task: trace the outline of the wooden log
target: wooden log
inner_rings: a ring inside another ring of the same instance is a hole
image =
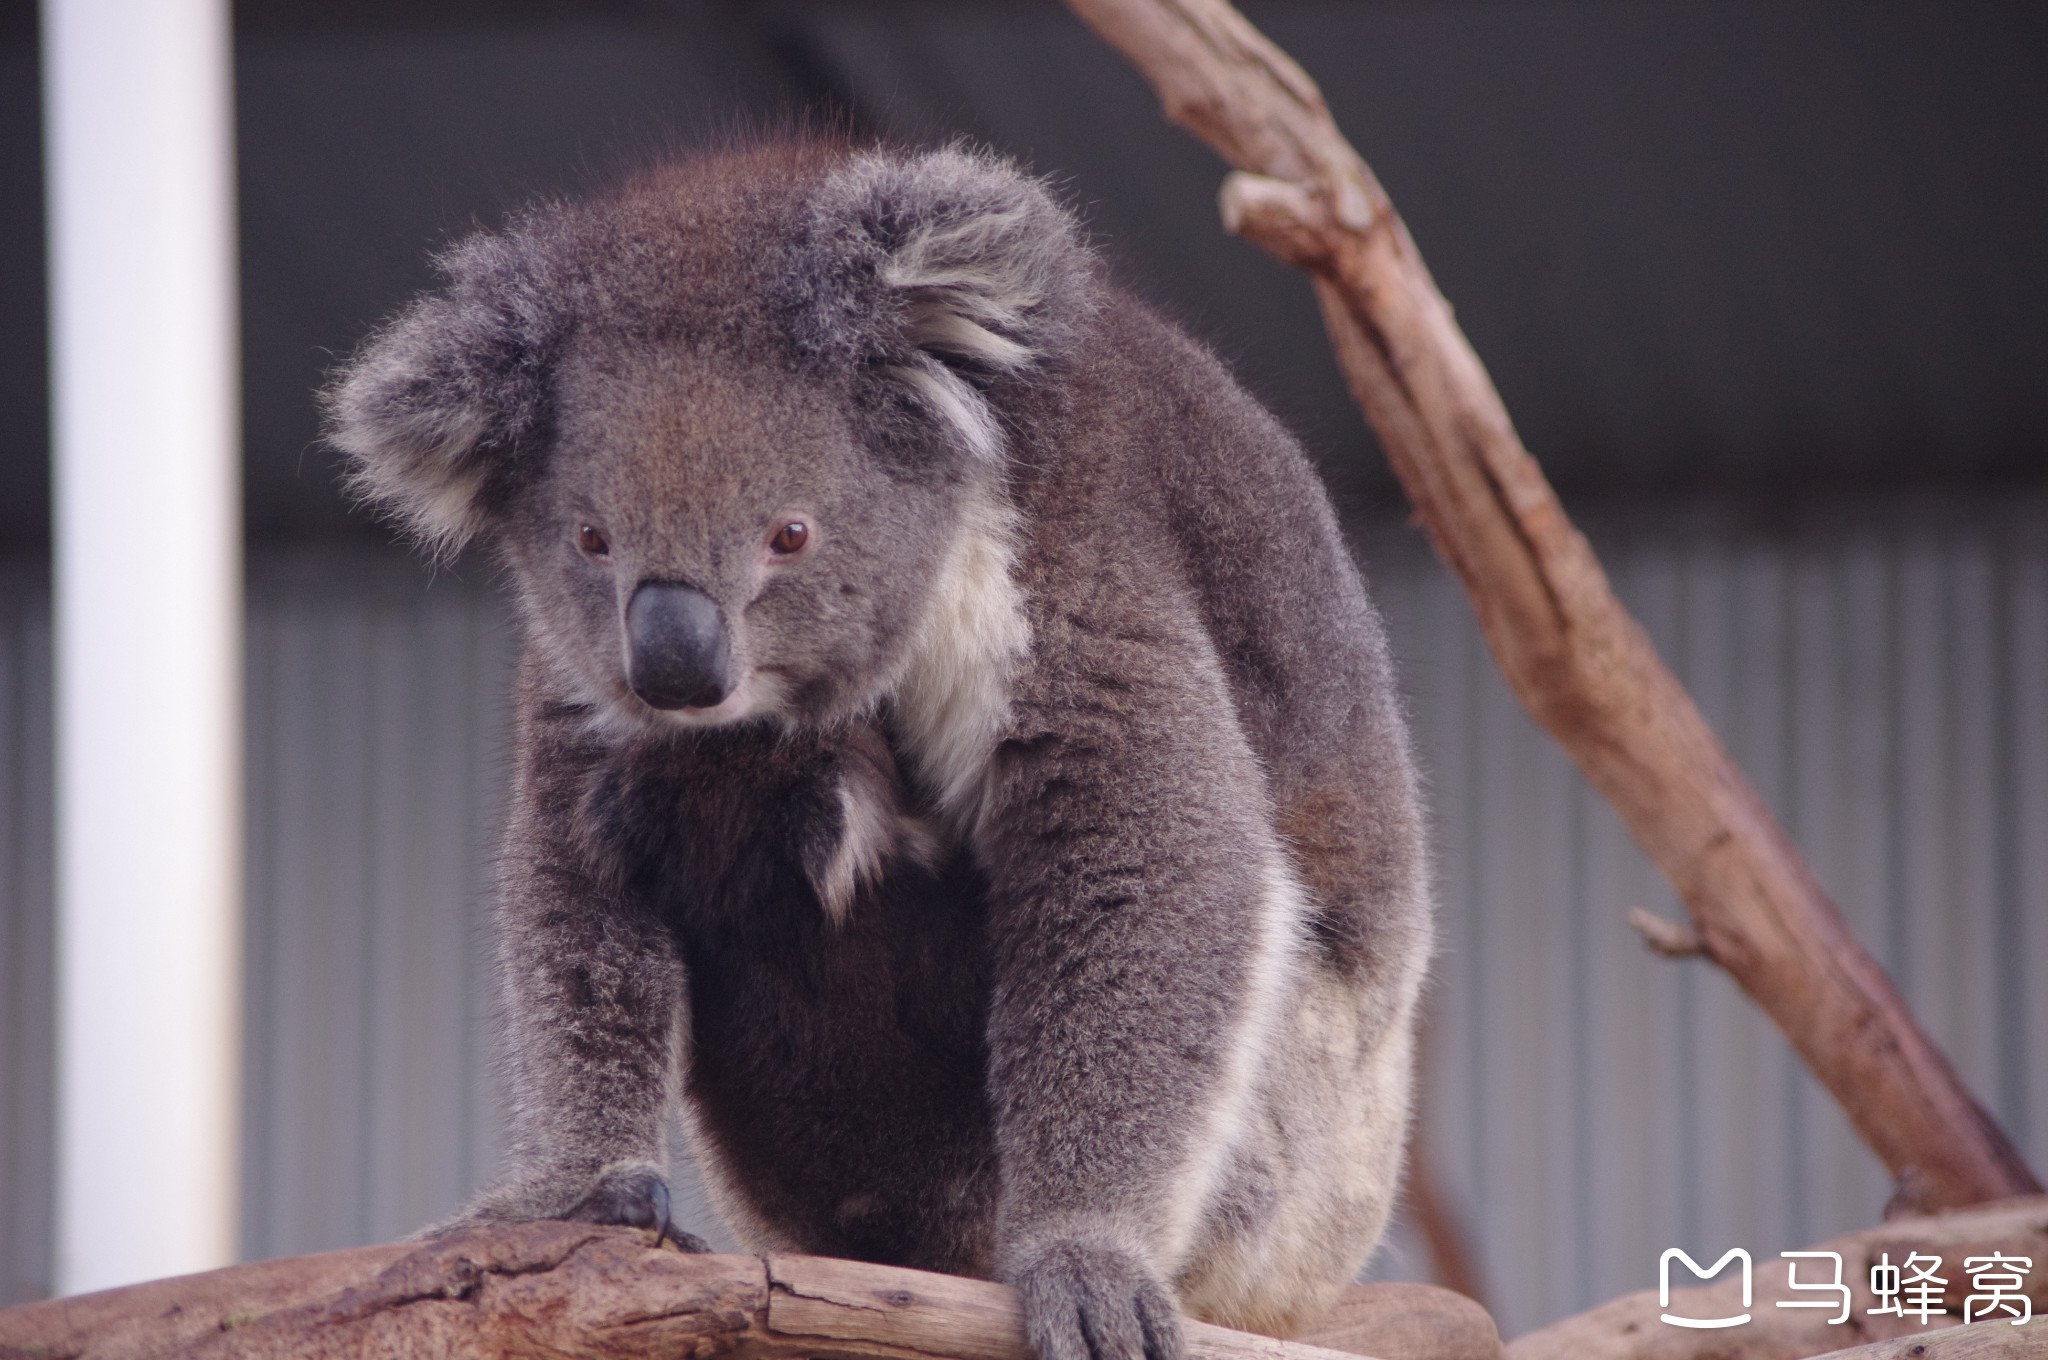
[[[1790,1288],[1789,1273],[1796,1264],[1802,1284],[1827,1278],[1828,1263],[1767,1258],[1756,1260],[1751,1305],[1743,1308],[1739,1279],[1673,1290],[1668,1310],[1653,1287],[1515,1338],[1505,1349],[1509,1360],[1796,1360],[1874,1343],[1965,1345],[1954,1333],[1970,1290],[1964,1259],[1996,1252],[2031,1259],[2035,1268],[2024,1277],[2035,1314],[2048,1308],[2048,1195],[1893,1222],[1824,1242],[1812,1250],[1838,1252],[1843,1258],[1842,1282],[1851,1289],[1849,1320],[1833,1326],[1831,1310],[1777,1307],[1781,1301],[1811,1301],[1821,1296]],[[1916,1319],[1868,1312],[1875,1304],[1869,1268],[1883,1257],[1898,1266],[1915,1252],[1941,1257],[1946,1316],[1924,1326]],[[2028,1340],[2034,1350],[1982,1353],[2048,1355],[2048,1319],[2015,1328],[2003,1322],[1973,1324],[1961,1332],[2011,1334]],[[1751,1314],[1751,1323],[1720,1330],[1685,1329],[1661,1321],[1666,1311],[1684,1318],[1712,1318]],[[1965,1350],[1928,1351],[1928,1355],[1970,1354]]]
[[[1355,1354],[1372,1354],[1393,1360],[1500,1360],[1505,1355],[1494,1321],[1485,1308],[1459,1291],[1423,1284],[1385,1282],[1352,1286],[1340,1298],[1328,1317],[1295,1339],[1304,1344]]]
[[[1156,89],[1166,112],[1236,167],[1221,193],[1225,226],[1310,273],[1341,366],[1438,552],[1464,582],[1496,660],[1524,705],[1562,744],[1686,901],[1699,944],[1772,1017],[1871,1147],[1925,1208],[1971,1204],[2042,1189],[2023,1159],[1920,1028],[1639,627],[1614,597],[1599,563],[1515,432],[1504,406],[1382,188],[1337,128],[1313,80],[1223,0],[1067,0],[1072,10],[1130,59]]]
[[[2029,1333],[2026,1327],[1984,1325],[1947,1329],[1922,1338],[1906,1337],[1828,1353],[1818,1360],[2039,1360],[2048,1350],[2039,1332]]]
[[[155,1355],[174,1354],[209,1336],[271,1312],[326,1298],[369,1278],[415,1249],[411,1244],[389,1244],[303,1257],[271,1260],[0,1310],[0,1356],[7,1360],[84,1360],[138,1360]]]
[[[430,1240],[253,1264],[0,1311],[0,1359],[15,1360],[272,1360],[283,1357],[429,1356],[487,1360],[556,1355],[593,1360],[650,1360],[654,1357],[750,1360],[1032,1360],[1013,1290],[993,1283],[855,1262],[799,1256],[690,1255],[633,1229],[547,1222],[480,1228]],[[1481,1309],[1449,1290],[1371,1287],[1346,1301],[1329,1337],[1347,1350],[1262,1337],[1191,1321],[1188,1327],[1189,1360],[1498,1360],[1501,1347]],[[1370,1348],[1380,1330],[1394,1343],[1386,1351]]]

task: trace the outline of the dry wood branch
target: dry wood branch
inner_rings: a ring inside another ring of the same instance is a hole
[[[1907,1336],[1826,1354],[1817,1360],[2038,1360],[2045,1346],[2038,1333],[2029,1335],[2025,1326],[2016,1329],[2008,1325],[1951,1328],[1919,1338]]]
[[[558,1356],[600,1360],[650,1360],[654,1356],[746,1360],[1032,1360],[1012,1290],[992,1283],[854,1262],[799,1256],[688,1255],[629,1229],[551,1222],[490,1227],[433,1240],[267,1262],[0,1311],[0,1356],[8,1360],[268,1360],[278,1357],[432,1356],[476,1358]],[[1498,1360],[1500,1345],[1483,1311],[1455,1294],[1422,1286],[1377,1286],[1354,1292],[1327,1336],[1344,1346],[1386,1335],[1382,1360]],[[1335,1350],[1189,1323],[1189,1360],[1348,1360]]]
[[[1677,958],[1700,956],[1705,954],[1705,948],[1698,934],[1690,928],[1668,921],[1661,917],[1641,909],[1632,909],[1627,919],[1630,926],[1636,930],[1650,950],[1664,957]]]
[[[1237,168],[1222,190],[1226,226],[1310,273],[1341,365],[1439,553],[1464,581],[1496,659],[1523,703],[1570,753],[1686,901],[1702,948],[1766,1010],[1895,1175],[1916,1168],[1934,1205],[1967,1205],[2042,1188],[1913,1018],[1637,625],[1614,597],[1599,563],[1514,431],[1503,404],[1377,181],[1337,129],[1314,83],[1223,0],[1069,0],[1070,7],[1129,58],[1155,87],[1167,112]]]
[[[1450,1289],[1418,1284],[1382,1283],[1354,1286],[1343,1294],[1328,1318],[1296,1339],[1300,1343],[1355,1355],[1368,1353],[1394,1360],[1501,1360],[1505,1353],[1491,1316],[1481,1304]]]
[[[1738,1280],[1672,1291],[1671,1308],[1664,1308],[1655,1289],[1632,1294],[1517,1338],[1506,1348],[1509,1360],[1791,1360],[1893,1339],[1962,1349],[1929,1349],[1927,1356],[2048,1354],[2048,1320],[2015,1328],[2004,1322],[1945,1328],[1867,1311],[1876,1303],[1870,1289],[1870,1266],[1886,1255],[1897,1266],[1915,1251],[1943,1258],[1949,1324],[1960,1323],[1970,1280],[1962,1269],[1964,1258],[1998,1252],[2048,1263],[2048,1197],[2033,1197],[1980,1208],[1892,1222],[1823,1243],[1814,1250],[1839,1252],[1843,1259],[1843,1282],[1852,1289],[1852,1315],[1841,1325],[1829,1325],[1833,1310],[1777,1307],[1779,1300],[1810,1301],[1821,1296],[1788,1288],[1791,1263],[1783,1258],[1757,1260],[1752,1305],[1744,1309]],[[1660,1322],[1665,1310],[1680,1317],[1707,1318],[1752,1314],[1752,1323],[1723,1330],[1689,1330]],[[1969,1350],[1979,1342],[1962,1338],[1979,1332],[2020,1338],[2033,1350]],[[2048,1271],[2026,1275],[2035,1314],[2048,1304]],[[1800,1262],[1801,1283],[1827,1278],[1828,1264]]]

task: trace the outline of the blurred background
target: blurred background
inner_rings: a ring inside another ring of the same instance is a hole
[[[327,367],[430,276],[429,251],[535,197],[597,188],[655,157],[809,118],[912,141],[972,137],[1053,176],[1129,281],[1217,348],[1302,437],[1321,466],[1392,625],[1434,808],[1443,947],[1432,992],[1422,1141],[1505,1335],[1653,1283],[1663,1248],[1769,1254],[1877,1221],[1890,1184],[1770,1026],[1709,965],[1651,957],[1623,922],[1631,907],[1681,916],[1669,890],[1495,676],[1461,592],[1430,556],[1334,368],[1305,282],[1217,226],[1218,163],[1162,119],[1142,82],[1056,3],[921,0],[241,0],[234,7],[246,552],[246,992],[242,1253],[251,1259],[393,1238],[449,1211],[491,1168],[500,1131],[483,918],[505,762],[504,696],[518,640],[488,561],[430,573],[339,495],[311,396]],[[1321,83],[1342,125],[1388,187],[1518,423],[1638,614],[1930,1030],[2038,1169],[2048,1168],[2048,438],[2048,12],[2036,5],[1888,0],[1298,0],[1244,8]],[[49,402],[37,8],[0,4],[0,883],[0,1305],[52,1289],[53,1058]],[[1430,1259],[1404,1224],[1373,1270],[1427,1279]]]

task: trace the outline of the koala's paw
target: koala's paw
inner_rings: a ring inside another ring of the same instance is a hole
[[[632,1226],[656,1231],[656,1245],[671,1239],[685,1252],[708,1252],[705,1241],[676,1227],[671,1218],[671,1195],[659,1171],[644,1164],[615,1164],[606,1168],[580,1200],[559,1217],[573,1221]]]
[[[1038,1360],[1184,1360],[1185,1345],[1179,1309],[1171,1291],[1146,1263],[1119,1248],[1068,1239],[1045,1248],[1010,1279],[1020,1292],[1027,1334]]]
[[[622,1162],[607,1166],[594,1178],[530,1177],[503,1183],[483,1193],[458,1216],[420,1231],[414,1238],[423,1239],[489,1223],[524,1222],[551,1219],[638,1227],[655,1231],[657,1247],[666,1239],[687,1252],[708,1252],[710,1247],[701,1239],[676,1227],[671,1218],[671,1194],[658,1168],[646,1163]]]

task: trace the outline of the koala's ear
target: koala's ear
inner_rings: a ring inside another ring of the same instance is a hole
[[[861,363],[905,387],[930,413],[950,425],[973,455],[994,461],[1001,453],[1001,428],[983,394],[991,380],[1041,363],[1068,344],[1090,305],[1096,263],[1072,216],[1055,202],[1041,183],[999,158],[954,147],[915,155],[881,152],[859,155],[828,175],[813,194],[795,262],[796,339],[812,353]]]
[[[349,457],[349,487],[362,498],[386,509],[435,556],[451,556],[482,528],[493,505],[512,484],[521,447],[538,431],[547,413],[546,365],[552,327],[542,291],[531,284],[503,237],[478,236],[446,253],[436,262],[450,281],[446,290],[419,298],[371,337],[334,376],[322,395],[328,441]]]

